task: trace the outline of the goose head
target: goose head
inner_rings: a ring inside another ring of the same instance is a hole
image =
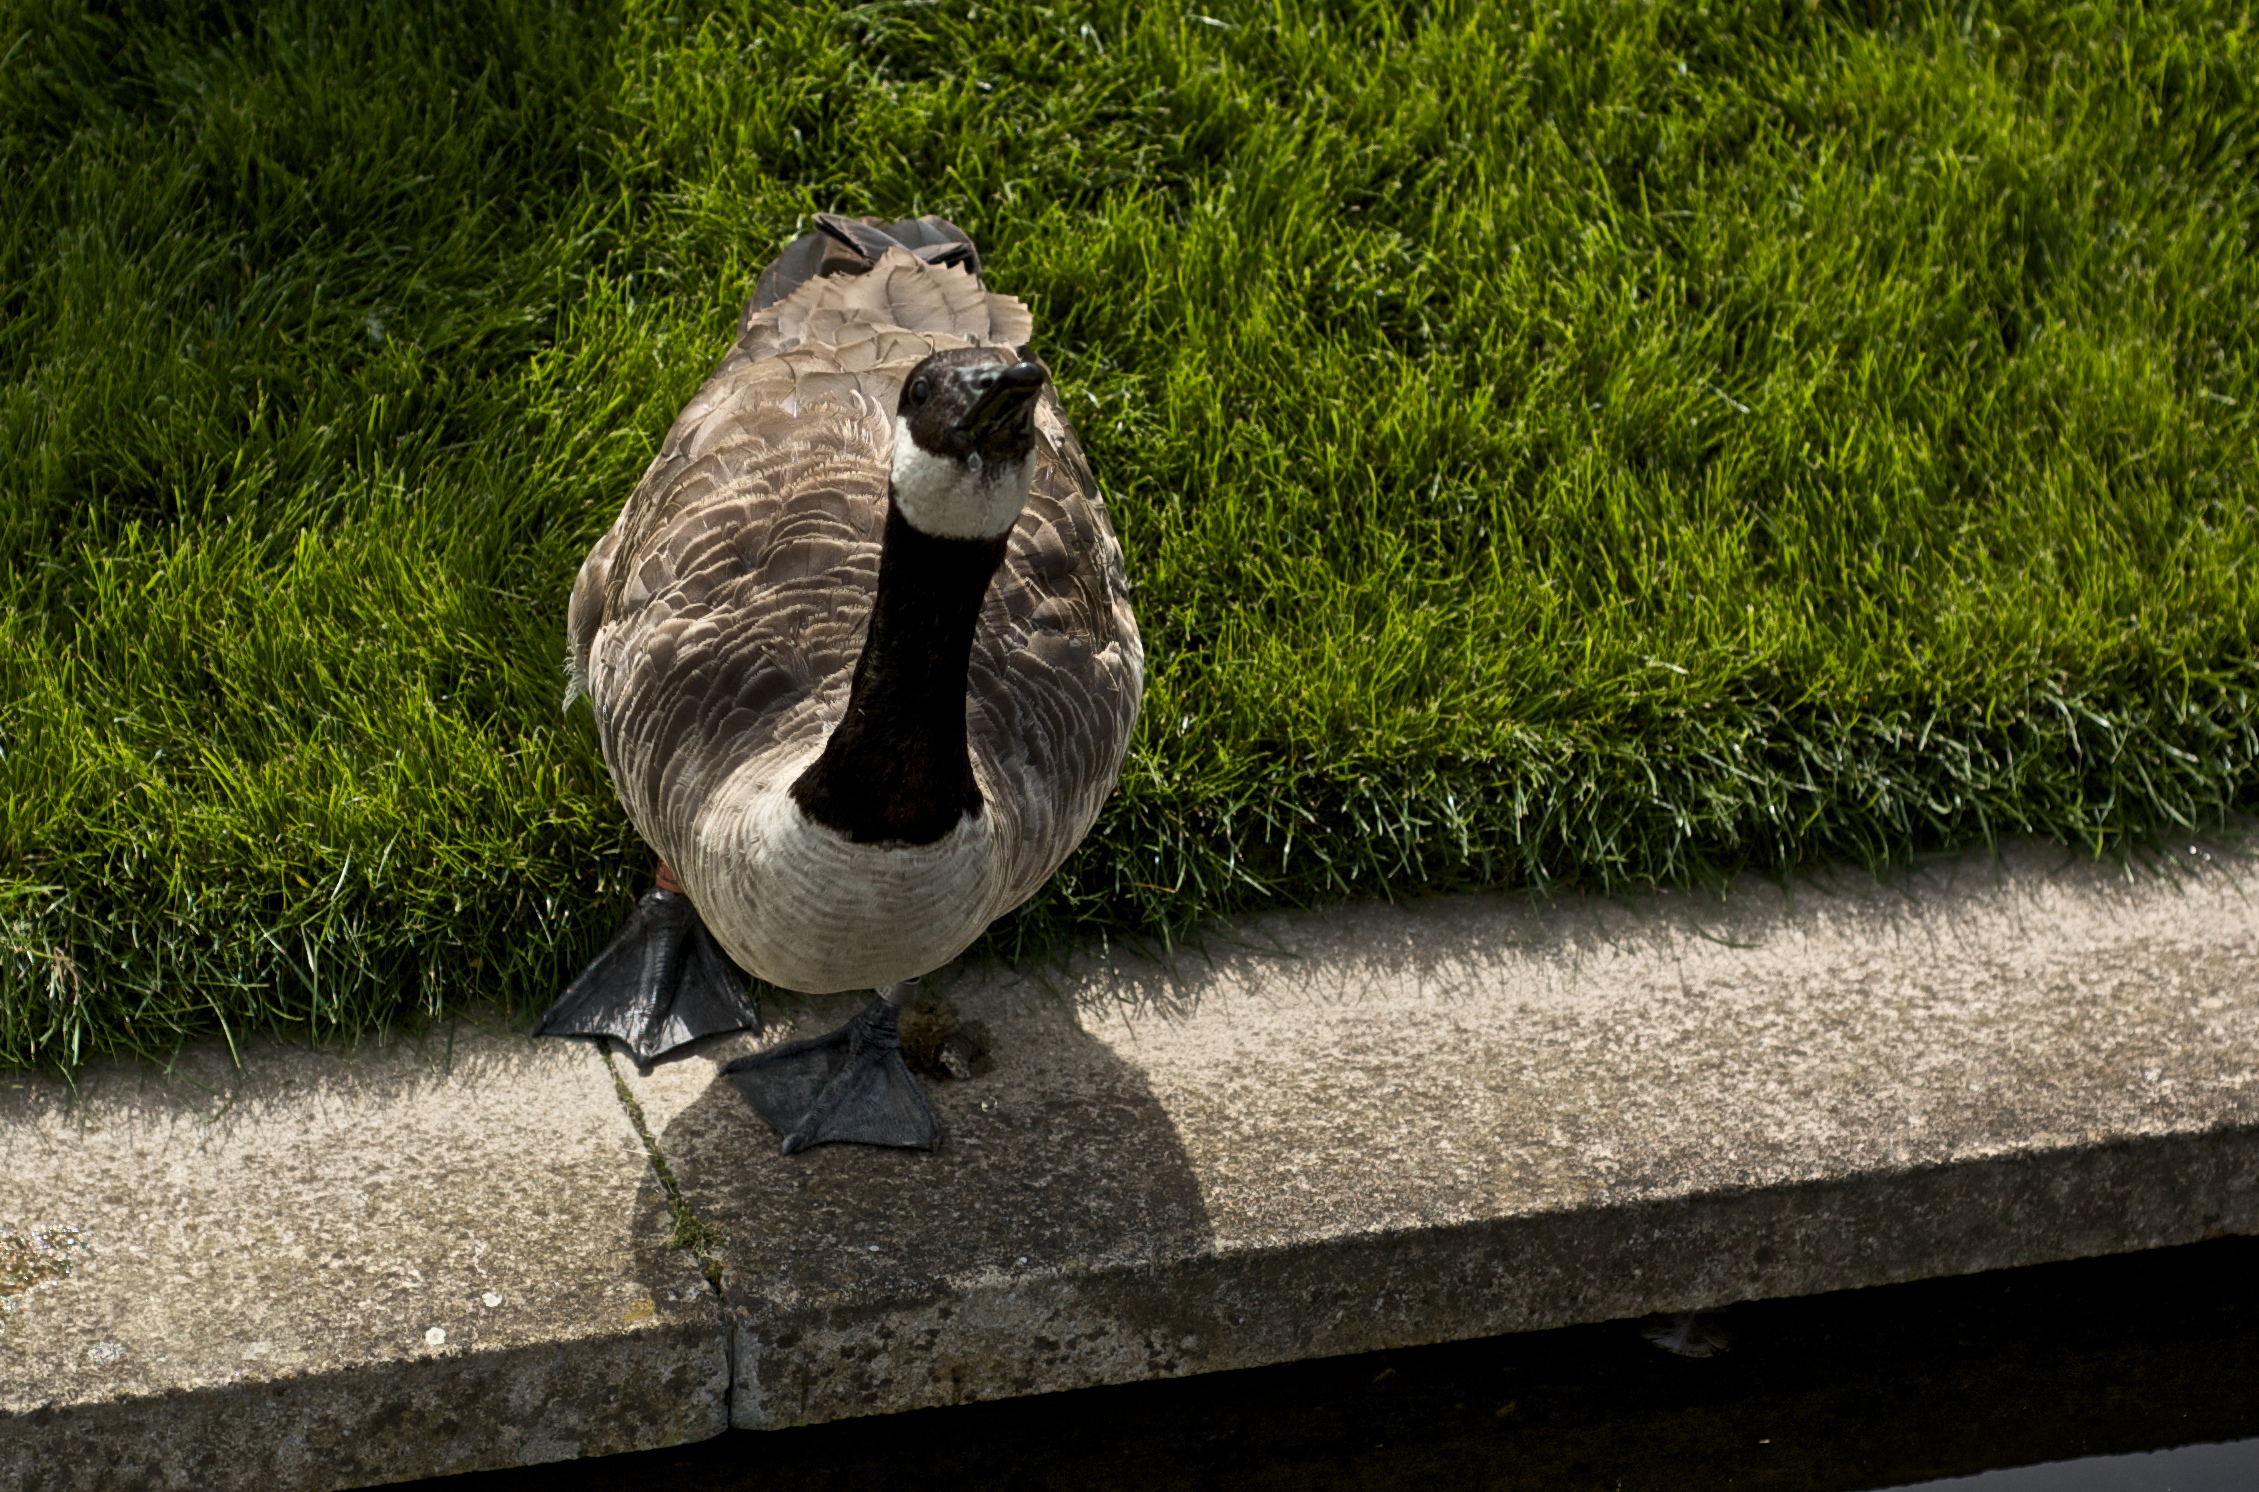
[[[1009,533],[1027,499],[1032,474],[1035,404],[1049,376],[1041,364],[992,348],[962,348],[933,353],[915,366],[904,382],[896,416],[891,471],[893,504],[909,526],[933,538],[995,540]]]

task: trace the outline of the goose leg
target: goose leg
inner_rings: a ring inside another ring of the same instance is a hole
[[[745,979],[706,928],[692,904],[662,864],[658,886],[643,896],[620,935],[578,976],[541,1019],[536,1035],[610,1037],[622,1043],[642,1064],[701,1037],[740,1029],[761,1030],[761,1016],[745,996]]]
[[[823,1143],[850,1142],[906,1148],[938,1149],[941,1138],[939,1122],[926,1095],[901,1056],[897,1009],[917,989],[914,979],[882,989],[870,1005],[838,1030],[737,1059],[722,1072],[782,1137],[786,1155]]]

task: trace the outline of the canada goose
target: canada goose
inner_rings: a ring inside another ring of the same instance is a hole
[[[568,607],[569,695],[588,695],[620,802],[662,864],[625,930],[557,1000],[539,1032],[616,1037],[643,1062],[702,1035],[760,1025],[735,964],[785,988],[815,993],[874,988],[879,998],[841,1030],[744,1058],[724,1071],[795,1150],[829,1140],[934,1147],[939,1123],[899,1054],[895,1008],[920,976],[954,958],[996,918],[1032,896],[1086,833],[1116,781],[1141,697],[1142,653],[1121,559],[1095,480],[1046,372],[1025,350],[1033,319],[1019,300],[986,291],[973,243],[938,217],[884,223],[823,216],[763,273],[735,344],[684,410],[616,522],[583,563]]]

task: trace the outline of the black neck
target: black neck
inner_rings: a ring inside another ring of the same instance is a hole
[[[966,740],[967,670],[978,617],[991,579],[1005,552],[1006,539],[960,540],[931,537],[910,526],[890,497],[873,608],[846,711],[818,759],[792,784],[792,797],[809,816],[859,843],[929,844],[947,835],[965,815],[982,811]]]

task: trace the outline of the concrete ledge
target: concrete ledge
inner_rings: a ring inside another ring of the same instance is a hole
[[[167,1076],[120,1065],[85,1075],[78,1092],[24,1073],[0,1079],[0,1230],[72,1232],[72,1273],[9,1300],[0,1321],[0,1488],[329,1488],[673,1444],[714,1434],[724,1425],[727,1367],[713,1293],[690,1254],[668,1252],[653,1173],[600,1055],[462,1028],[424,1044],[392,1042],[345,1055],[258,1045],[234,1068],[225,1049],[192,1052]]]
[[[92,1073],[76,1094],[34,1075],[0,1076],[0,1234],[49,1236],[54,1253],[0,1252],[0,1488],[340,1487],[677,1443],[738,1426],[771,1427],[2103,1254],[2259,1229],[2259,914],[2244,894],[2259,860],[2215,844],[2133,876],[2038,848],[1959,860],[1887,881],[1851,875],[1619,901],[1468,897],[1256,919],[1174,964],[1084,962],[1048,981],[977,970],[946,982],[948,996],[995,1031],[995,1071],[934,1089],[949,1137],[938,1155],[833,1148],[790,1159],[716,1071],[753,1041],[737,1037],[625,1081],[683,1199],[719,1239],[703,1256],[668,1249],[666,1200],[606,1061],[588,1048],[470,1030],[343,1055],[276,1047],[192,1052],[168,1076],[123,1066]],[[784,1012],[765,1041],[831,1025],[858,1002],[835,999]]]
[[[2250,861],[2204,845],[2161,873],[2134,876],[2034,848],[1940,865],[1891,883],[1856,877],[1544,908],[1485,896],[1258,920],[1206,959],[1080,967],[1054,987],[992,975],[959,979],[950,997],[996,1029],[997,1071],[935,1091],[950,1141],[936,1156],[833,1149],[791,1159],[714,1072],[745,1040],[633,1079],[689,1203],[722,1230],[723,1294],[736,1336],[735,1424],[782,1425],[2036,1263],[2259,1229],[2259,918],[2243,893]],[[836,1020],[852,1002],[830,1002],[769,1033],[779,1041]]]

